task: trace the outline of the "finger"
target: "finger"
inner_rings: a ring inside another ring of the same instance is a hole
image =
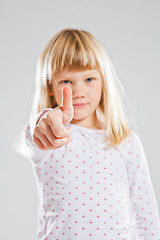
[[[67,144],[71,141],[72,137],[70,136],[67,137],[59,139],[55,139],[53,145],[54,148],[59,148]]]
[[[46,147],[44,146],[39,138],[33,135],[33,140],[37,147],[42,150],[46,150]]]
[[[45,135],[42,133],[37,133],[35,136],[35,142],[36,140],[39,145],[41,143],[38,143],[37,139],[41,142],[43,146],[42,147],[44,146],[46,149],[49,149],[52,147],[52,143],[50,142],[46,136],[47,135]],[[44,150],[45,150],[45,149],[41,149]]]
[[[53,132],[50,126],[51,125],[44,125],[42,129],[41,127],[41,133],[45,135],[49,142],[54,146],[55,146],[55,142],[58,142],[56,141],[57,139],[57,138]],[[67,137],[69,137],[69,133],[71,133],[67,131],[67,135],[65,137],[69,138]]]
[[[65,125],[71,121],[73,117],[74,111],[72,101],[72,89],[68,86],[67,86],[63,88],[62,95],[62,103],[63,115],[64,113],[63,118],[63,124]]]
[[[64,145],[68,144],[71,140],[71,136],[65,137],[67,138],[55,139],[53,142],[53,144],[50,142],[46,136],[42,134],[43,135],[38,136],[34,136],[34,141],[38,148],[40,148],[42,150],[47,150],[56,149],[62,147]]]
[[[46,119],[52,131],[56,138],[68,137],[67,136],[69,135],[70,131],[64,127],[64,126],[62,122],[63,118],[63,114],[62,110],[58,107],[57,107],[54,112],[54,113],[53,117],[52,115],[48,115]]]
[[[72,110],[72,106],[73,108],[72,103],[72,90],[69,86],[65,86],[62,91],[62,102],[63,110]]]

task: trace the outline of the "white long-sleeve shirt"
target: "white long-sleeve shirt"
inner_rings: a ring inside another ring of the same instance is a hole
[[[125,140],[119,146],[106,150],[103,141],[105,137],[102,130],[90,129],[69,123],[68,126],[71,130],[72,139],[70,143],[58,149],[54,150],[43,151],[37,148],[32,139],[32,132],[29,123],[26,129],[25,136],[26,150],[32,163],[37,183],[39,196],[38,227],[38,240],[135,240],[160,240],[160,223],[158,209],[146,158],[141,141],[138,135],[134,132]]]

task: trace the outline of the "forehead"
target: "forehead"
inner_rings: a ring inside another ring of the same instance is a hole
[[[100,77],[100,75],[99,71],[95,69],[90,69],[92,70],[77,71],[75,71],[65,70],[61,72],[56,74],[56,75],[53,77],[57,79],[67,77],[67,78],[82,77]]]

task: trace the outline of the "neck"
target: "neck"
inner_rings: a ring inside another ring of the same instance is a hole
[[[103,128],[101,123],[100,122],[97,118],[96,115],[94,118],[88,119],[77,120],[75,119],[72,120],[71,123],[84,127],[92,129],[101,129]]]

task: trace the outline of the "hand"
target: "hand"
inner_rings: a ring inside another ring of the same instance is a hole
[[[34,143],[42,150],[47,150],[56,149],[61,147],[64,145],[69,143],[71,139],[71,136],[69,136],[70,132],[69,130],[65,128],[65,124],[66,126],[71,121],[73,117],[74,111],[72,103],[72,89],[68,86],[67,86],[63,88],[62,97],[62,104],[57,107],[51,110],[50,110],[41,117],[38,123],[34,129],[33,138]]]

